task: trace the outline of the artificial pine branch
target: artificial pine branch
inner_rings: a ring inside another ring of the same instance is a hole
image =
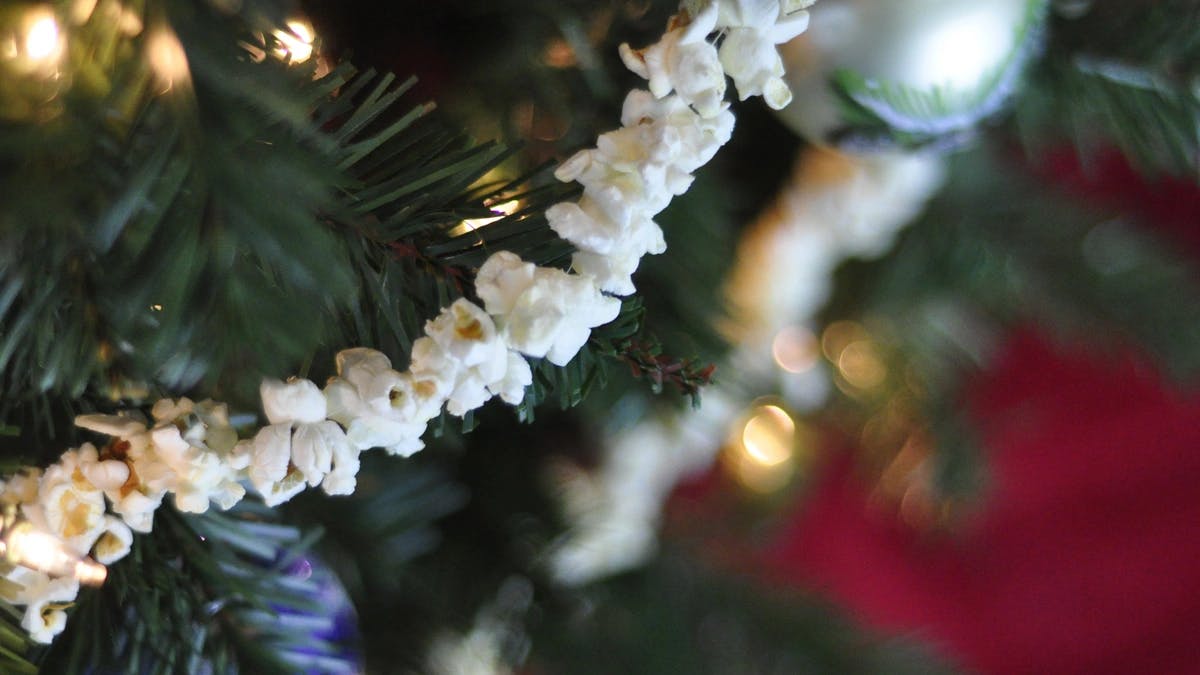
[[[1030,85],[1017,100],[1016,114],[1025,140],[1035,149],[1066,136],[1076,144],[1083,156],[1115,144],[1144,170],[1179,175],[1200,181],[1200,94],[1194,84],[1200,73],[1200,38],[1194,28],[1200,17],[1200,4],[1192,0],[1169,0],[1144,7],[1100,0],[1082,18],[1057,18],[1051,25],[1051,47],[1042,63],[1034,70]]]
[[[534,628],[534,666],[557,672],[564,669],[583,675],[618,672],[715,674],[842,673],[940,674],[953,671],[911,642],[866,635],[829,607],[797,593],[781,593],[778,588],[768,589],[725,570],[711,569],[678,551],[667,551],[645,568],[607,581],[560,602],[556,614],[543,617]]]
[[[31,642],[27,633],[21,625],[21,613],[9,605],[3,603],[0,607],[0,672],[16,675],[35,675],[38,671],[37,667],[28,657],[34,646]]]
[[[160,511],[153,534],[139,537],[130,556],[111,567],[107,584],[81,596],[67,632],[51,646],[41,649],[37,659],[41,672],[186,673],[207,672],[261,674],[294,672],[299,666],[318,664],[324,673],[353,673],[355,665],[343,646],[326,641],[318,634],[333,621],[321,598],[322,590],[316,577],[295,576],[287,569],[312,543],[314,536],[304,536],[295,528],[278,525],[276,512],[246,501],[232,513],[186,516],[165,508]],[[305,617],[304,621],[287,620],[291,617]]]
[[[663,354],[661,344],[652,339],[628,339],[614,345],[614,355],[629,366],[634,377],[647,379],[650,383],[652,391],[657,394],[662,392],[664,383],[672,384],[680,393],[689,397],[693,407],[699,407],[701,389],[710,384],[717,365],[711,363],[700,365],[692,359],[683,359]]]

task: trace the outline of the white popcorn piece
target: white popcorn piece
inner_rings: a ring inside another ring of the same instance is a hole
[[[740,100],[745,100],[752,96],[763,95],[769,107],[778,110],[789,104],[793,96],[783,79],[784,67],[773,42],[763,32],[751,29],[734,28],[729,30],[720,48],[721,63],[725,70],[734,80]]]
[[[510,350],[507,353],[507,365],[504,377],[498,381],[488,385],[489,391],[494,395],[498,396],[505,402],[511,405],[518,405],[524,400],[526,389],[533,381],[531,368],[526,360],[518,352]]]
[[[535,282],[536,266],[525,262],[516,254],[506,251],[498,251],[490,256],[480,268],[476,276],[475,286],[477,295],[483,300],[486,311],[493,316],[503,316],[511,313],[525,290]]]
[[[243,441],[251,457],[247,472],[250,481],[268,506],[274,506],[287,501],[304,489],[306,482],[304,475],[295,467],[291,465],[291,453],[292,429],[290,424],[268,425],[257,433],[252,441]]]
[[[616,253],[604,255],[581,250],[572,255],[572,268],[582,275],[592,278],[600,290],[620,296],[632,295],[636,290],[632,277],[639,265],[641,256],[633,254],[623,255]]]
[[[63,607],[76,599],[80,586],[76,579],[68,577],[54,579],[41,572],[22,567],[16,567],[4,577],[16,586],[11,593],[6,595],[5,599],[12,603],[26,605],[21,625],[28,632],[33,641],[44,644],[49,644],[53,638],[65,629],[67,617]]]
[[[661,228],[648,217],[631,219],[623,227],[614,221],[590,195],[585,194],[578,203],[564,202],[550,207],[546,212],[548,222],[559,236],[575,245],[579,249],[603,255],[611,254],[618,250],[635,251],[638,256],[662,253],[667,248]]]
[[[426,326],[426,332],[436,346],[422,345],[420,360],[414,344],[414,373],[429,373],[432,364],[439,364],[441,370],[447,370],[443,364],[448,361],[456,362],[452,369],[456,374],[446,405],[447,412],[461,417],[471,410],[478,408],[495,395],[492,388],[505,381],[510,365],[509,348],[492,319],[485,310],[465,299],[459,299]]]
[[[493,379],[498,371],[502,375],[504,367],[504,346],[498,339],[496,327],[487,312],[468,300],[460,298],[445,309],[433,320],[426,323],[425,332],[448,356],[468,368],[483,368],[483,379]]]
[[[762,95],[769,107],[777,110],[787,106],[793,97],[783,78],[784,67],[775,45],[789,41],[807,29],[810,15],[802,9],[812,4],[809,0],[786,0],[782,4],[777,0],[717,0],[720,7],[717,25],[725,34],[719,53],[720,61],[724,70],[734,81],[740,100],[745,100],[751,96]]]
[[[102,564],[109,565],[125,557],[131,550],[133,539],[132,529],[120,519],[107,514],[104,518],[103,531],[93,546],[92,554],[96,561]]]
[[[66,451],[57,463],[47,468],[41,478],[36,502],[23,506],[23,513],[40,529],[57,537],[78,553],[85,554],[103,531],[105,508],[104,493],[84,477],[82,467],[97,462],[97,450],[90,444],[84,444],[80,449]]]
[[[331,469],[325,476],[321,484],[322,489],[329,495],[345,495],[352,494],[356,487],[356,479],[360,466],[359,450],[347,439],[345,443],[337,443],[332,446]]]
[[[156,456],[169,470],[166,489],[173,493],[175,505],[180,511],[198,513],[207,511],[212,501],[223,509],[232,508],[246,493],[240,482],[240,469],[246,468],[233,451],[237,441],[236,433],[229,424],[226,406],[209,400],[197,404],[186,398],[177,400],[163,399],[155,404],[152,414],[159,423],[150,433]]]
[[[675,136],[663,141],[678,144],[668,160],[685,172],[690,173],[710,161],[717,149],[731,138],[734,120],[733,114],[726,108],[709,117],[700,116],[677,96],[657,98],[647,91],[634,89],[628,94],[623,104],[621,121],[624,126],[645,125],[658,125],[670,128]]]
[[[345,454],[341,447],[350,444],[344,432],[336,422],[326,420],[318,423],[296,425],[292,433],[291,444],[291,461],[294,466],[304,477],[309,486],[314,487],[320,484],[332,469],[332,463],[336,447],[339,455]]]
[[[477,292],[501,328],[502,335],[509,346],[529,356],[546,358],[556,365],[562,366],[571,360],[587,340],[592,328],[612,321],[620,311],[620,301],[602,294],[591,278],[570,274],[553,268],[540,268],[524,262],[517,255],[507,252],[497,252],[484,263],[476,280]],[[533,268],[533,273],[514,273],[514,269],[527,265]],[[492,303],[491,298],[509,300],[515,298],[511,305]]]
[[[362,402],[357,392],[346,381],[334,380],[327,386],[326,393],[334,407],[333,401],[358,401],[357,405],[339,403],[345,412],[339,412],[337,419],[345,424],[347,439],[354,448],[359,451],[379,447],[393,455],[408,456],[425,447],[420,439],[426,428],[425,421],[407,422],[388,415],[377,413]]]
[[[348,442],[356,452],[379,446],[391,454],[409,456],[424,447],[420,439],[426,428],[426,422],[437,414],[445,398],[437,382],[418,381],[413,375],[395,371],[386,355],[374,350],[358,348],[338,353],[339,375],[329,381],[325,389],[328,417],[345,427]],[[344,484],[346,473],[357,461],[357,455],[350,461],[348,451],[342,450],[343,466],[331,485]]]
[[[129,417],[96,414],[78,416],[75,421],[76,426],[112,436],[116,439],[105,448],[106,455],[124,463],[128,469],[128,478],[122,485],[104,489],[113,512],[121,516],[129,527],[135,531],[144,533],[151,532],[154,512],[159,507],[168,487],[174,484],[173,470],[159,458],[144,423]],[[104,468],[110,476],[115,474],[114,469]],[[108,482],[104,477],[97,476],[101,481]]]
[[[319,387],[308,379],[292,378],[286,383],[268,378],[264,380],[260,387],[260,394],[267,419],[271,424],[298,423],[316,423],[326,419],[326,400]]]
[[[674,17],[668,31],[659,42],[642,49],[634,49],[625,43],[620,46],[619,53],[624,63],[631,71],[648,80],[650,91],[657,97],[665,97],[674,90],[690,105],[694,106],[703,117],[717,114],[724,104],[725,80],[715,49],[706,38],[715,29],[718,16],[718,7],[710,2],[693,15],[684,10]]]
[[[265,379],[259,391],[263,399],[263,408],[272,424],[260,430],[253,440],[250,464],[246,470],[251,482],[263,497],[263,501],[270,506],[289,500],[307,486],[320,485],[331,470],[335,452],[342,457],[348,453],[349,439],[341,427],[325,418],[328,407],[325,394],[310,381],[294,378],[286,383]]]

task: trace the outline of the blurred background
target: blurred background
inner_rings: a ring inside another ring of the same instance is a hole
[[[806,33],[779,48],[795,100],[780,112],[755,99],[734,103],[734,138],[660,217],[669,251],[644,259],[637,275],[639,330],[600,343],[561,380],[543,382],[519,412],[495,402],[459,427],[451,421],[411,460],[367,455],[354,497],[305,494],[281,510],[285,523],[321,536],[272,575],[302,575],[321,600],[295,616],[320,619],[321,660],[292,659],[293,672],[446,673],[1200,673],[1200,490],[1200,31],[1200,2],[1088,0],[818,0]],[[455,206],[437,211],[448,237],[482,237],[561,196],[547,170],[617,125],[625,93],[645,84],[620,63],[618,45],[656,42],[677,6],[660,0],[458,0],[380,3],[307,0],[296,6],[263,2],[287,29],[272,40],[288,64],[321,74],[341,63],[418,78],[404,100],[436,102],[435,124],[513,149],[476,176],[475,186],[498,186],[472,212]],[[98,625],[81,608],[64,638],[34,658],[45,669],[85,654]],[[18,126],[54,124],[39,106],[64,94],[40,91],[32,108],[13,107],[26,94],[8,87],[6,150],[20,153]],[[4,420],[25,445],[49,454],[63,438],[30,431],[39,403],[13,398]],[[182,377],[165,390],[237,394],[238,378]],[[207,354],[199,373],[238,369],[248,382],[276,365],[247,366],[241,353],[224,361]],[[86,409],[110,406],[93,382],[58,396]],[[98,370],[102,382],[127,382],[138,366],[118,360]],[[314,339],[307,358],[345,346],[343,333]],[[131,636],[143,620],[127,614],[105,632]],[[439,265],[436,241],[420,264]],[[226,633],[254,638],[253,624]]]

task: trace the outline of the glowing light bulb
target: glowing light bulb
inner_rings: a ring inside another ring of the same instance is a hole
[[[800,460],[808,457],[800,457],[797,448],[802,444],[797,442],[801,435],[793,418],[779,406],[769,404],[753,407],[735,428],[723,459],[726,467],[742,486],[759,493],[770,493],[782,489],[792,480]]]
[[[38,531],[28,521],[10,524],[0,544],[4,558],[12,563],[43,572],[53,577],[72,576],[85,585],[101,585],[108,575],[106,567],[85,557],[78,556],[71,552],[61,540],[47,533]],[[6,522],[12,523],[16,518],[11,515],[6,518]]]
[[[282,29],[274,31],[273,35],[280,44],[275,50],[275,55],[282,60],[294,63],[303,63],[312,57],[314,49],[315,32],[311,23],[304,19],[297,18],[290,20],[286,23],[287,30]]]
[[[166,29],[159,29],[149,35],[146,42],[147,58],[154,71],[166,86],[164,91],[169,91],[176,82],[182,82],[189,79],[190,73],[186,54],[182,45],[174,33]]]
[[[30,59],[37,60],[48,60],[55,57],[59,47],[59,32],[57,20],[51,15],[36,18],[27,30],[24,42],[25,52]]]
[[[49,76],[55,73],[64,51],[65,42],[56,16],[52,7],[39,5],[30,8],[20,17],[18,30],[13,34],[8,35],[0,47],[0,55],[21,73]]]
[[[512,200],[489,207],[489,209],[497,215],[489,217],[466,219],[454,227],[449,232],[449,236],[459,236],[478,229],[514,213],[519,209],[520,205],[519,201]]]
[[[759,463],[766,466],[776,466],[789,460],[792,455],[792,445],[795,434],[795,423],[787,413],[777,406],[769,405],[760,408],[752,415],[743,428],[741,439],[745,453]]]

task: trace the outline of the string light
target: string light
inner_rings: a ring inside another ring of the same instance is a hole
[[[752,407],[734,428],[723,459],[726,467],[740,484],[752,491],[765,494],[780,490],[791,481],[801,460],[808,459],[800,452],[806,449],[806,436],[793,418],[783,408],[773,404],[764,404]]]
[[[279,44],[274,51],[275,55],[282,60],[291,63],[303,63],[311,58],[314,51],[315,31],[310,22],[302,18],[294,18],[285,23],[287,30],[281,29],[274,31],[273,35]]]
[[[494,216],[477,218],[464,220],[449,231],[449,236],[459,236],[478,229],[514,213],[520,208],[520,202],[515,199],[488,207],[494,214],[498,214]]]
[[[65,41],[54,11],[50,6],[40,5],[28,8],[20,18],[16,32],[4,36],[0,48],[0,55],[14,67],[17,72],[50,75],[56,72],[64,51]]]
[[[767,466],[775,466],[790,460],[792,453],[792,445],[795,434],[795,423],[783,409],[773,405],[759,407],[744,425],[741,436],[742,446],[746,454],[760,464]]]
[[[0,553],[7,562],[43,572],[53,577],[72,576],[82,584],[96,586],[102,585],[107,576],[107,567],[84,556],[79,556],[70,551],[62,541],[47,533],[37,530],[30,522],[19,519],[13,506],[5,510],[2,533],[0,537]]]
[[[146,43],[147,57],[151,66],[165,86],[164,93],[172,88],[176,82],[182,82],[191,78],[186,54],[182,45],[174,33],[164,28],[156,30],[148,36]]]
[[[55,57],[59,44],[59,33],[57,20],[51,15],[38,18],[30,25],[25,38],[25,52],[30,59],[37,60],[50,60]]]

